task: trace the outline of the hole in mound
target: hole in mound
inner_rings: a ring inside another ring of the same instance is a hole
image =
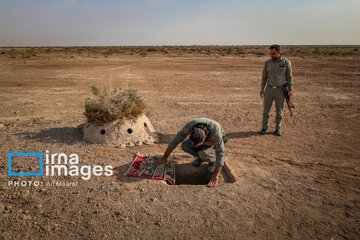
[[[127,131],[130,135],[133,131],[130,127]]]
[[[102,136],[103,135],[105,134],[105,130],[103,128],[101,131]]]
[[[207,170],[206,172],[207,164],[208,163],[204,163],[199,167],[195,167],[190,163],[192,162],[177,162],[175,165],[175,184],[178,185],[204,185],[208,184],[209,181],[211,176],[207,176]],[[224,166],[221,171],[219,178],[219,183],[231,183],[235,182],[235,181],[234,177],[229,175],[227,170],[228,166]]]
[[[147,125],[148,124],[144,123],[144,127],[147,127]]]

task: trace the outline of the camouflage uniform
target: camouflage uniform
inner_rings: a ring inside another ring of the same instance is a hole
[[[225,144],[226,142],[225,133],[223,129],[219,123],[213,120],[206,118],[196,118],[187,123],[176,135],[169,143],[168,145],[171,149],[175,149],[178,144],[182,142],[181,146],[184,151],[194,156],[199,157],[202,161],[206,161],[210,164],[215,164],[215,166],[223,166],[225,159]],[[194,126],[201,123],[204,124],[208,127],[209,133],[202,146],[195,148],[191,143],[188,137],[184,142],[184,140],[191,132]]]
[[[283,112],[283,108],[285,96],[284,97],[283,85],[288,84],[289,91],[292,91],[293,80],[292,79],[292,69],[290,60],[281,57],[276,62],[272,59],[265,62],[265,63],[262,75],[261,90],[264,91],[266,84],[266,89],[264,95],[264,101],[263,116],[262,129],[267,129],[268,127],[269,114],[272,104],[272,103],[275,98],[276,118],[276,130],[281,130]]]

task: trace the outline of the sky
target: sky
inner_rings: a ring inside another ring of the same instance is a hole
[[[144,45],[264,45],[276,43],[286,45],[338,44],[343,45],[347,44],[356,45],[360,44],[360,0],[215,0],[62,0],[0,0],[0,46],[103,46]]]

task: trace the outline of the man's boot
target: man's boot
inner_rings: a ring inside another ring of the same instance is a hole
[[[282,134],[281,130],[280,129],[276,129],[275,132],[276,137],[277,136],[281,136]]]
[[[267,130],[267,129],[264,128],[260,130],[262,131],[259,132],[260,135],[265,135]]]

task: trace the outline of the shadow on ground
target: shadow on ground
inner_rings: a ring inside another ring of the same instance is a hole
[[[259,132],[257,131],[248,131],[246,132],[237,132],[227,133],[226,135],[228,139],[241,138],[248,138],[250,137],[259,135]]]
[[[17,135],[22,135],[25,139],[30,140],[36,140],[43,143],[63,143],[71,145],[83,141],[82,138],[82,133],[81,128],[82,127],[79,126],[75,127],[59,127],[44,129],[41,130],[36,132],[28,131],[17,133]]]
[[[238,132],[226,133],[226,135],[228,139],[243,138],[248,138],[254,136],[259,135],[258,131],[249,131],[245,132]],[[157,137],[156,143],[161,144],[165,144],[171,141],[176,135],[177,134],[170,134],[156,133]]]

